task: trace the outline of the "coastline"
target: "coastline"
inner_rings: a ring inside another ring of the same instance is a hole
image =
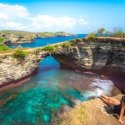
[[[23,85],[21,84],[25,84],[25,82],[29,81],[32,77],[32,76],[36,74],[37,70],[37,67],[32,73],[19,79],[5,83],[1,85],[0,86],[0,93],[1,93],[8,90],[9,89],[17,87]]]

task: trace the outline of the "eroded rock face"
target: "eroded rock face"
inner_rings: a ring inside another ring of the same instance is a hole
[[[46,53],[41,52],[37,55],[33,53],[30,53],[25,59],[21,60],[16,59],[10,55],[2,57],[1,56],[0,63],[0,85],[4,84],[5,83],[20,79],[21,78],[25,77],[31,74],[32,74],[33,71],[38,67],[39,61],[43,59],[44,57],[45,55],[46,57]]]
[[[51,53],[53,57],[55,57],[61,64],[65,64],[69,66],[70,67],[74,67],[80,69],[80,70],[87,69],[91,71],[92,70],[96,70],[100,72],[101,70],[106,71],[112,72],[113,71],[117,71],[124,72],[125,70],[125,43],[123,42],[110,42],[106,41],[100,42],[102,41],[89,42],[84,39],[82,40],[78,40],[80,41],[74,40],[72,41],[70,46],[66,47],[62,44],[58,44],[58,47],[56,47],[56,51],[53,53]],[[11,55],[5,56],[4,57],[0,59],[0,84],[1,84],[15,80],[19,79],[26,76],[30,74],[37,68],[39,63],[47,54],[47,52],[43,52],[42,49],[40,52],[36,53],[31,53],[22,61],[17,61],[19,60],[13,58]],[[30,49],[31,51],[33,50],[31,49]]]
[[[67,64],[70,66],[74,67],[78,67],[80,69],[84,69],[101,70],[106,70],[123,71],[124,73],[125,69],[125,43],[123,42],[115,42],[117,43],[109,42],[88,42],[80,41],[82,42],[77,42],[76,44],[71,46],[68,50],[63,53],[58,53],[53,56],[59,61],[59,62]]]

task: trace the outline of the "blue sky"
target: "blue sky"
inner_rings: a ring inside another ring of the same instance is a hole
[[[38,31],[54,31],[52,32],[60,31],[64,31],[74,33],[86,33],[94,31],[100,27],[104,27],[108,30],[112,31],[115,29],[113,28],[122,29],[125,31],[125,18],[124,14],[125,8],[125,1],[123,0],[0,0],[0,29],[15,29],[19,30]]]

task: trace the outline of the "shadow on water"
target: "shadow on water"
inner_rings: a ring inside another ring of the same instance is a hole
[[[44,59],[44,60],[40,62],[38,70],[36,74],[29,81],[22,85],[18,87],[11,89],[4,94],[0,96],[0,124],[5,125],[46,125],[51,124],[56,121],[56,122],[60,122],[58,116],[61,112],[65,111],[71,107],[75,104],[77,104],[82,101],[86,100],[92,95],[96,92],[96,88],[99,86],[101,88],[100,83],[106,82],[105,81],[99,81],[98,79],[95,81],[92,80],[97,78],[90,75],[86,75],[69,70],[65,69],[60,69],[60,65],[53,57],[49,56]],[[106,89],[110,87],[110,86],[106,88],[103,84],[102,89]],[[89,93],[86,92],[88,92],[88,88],[90,89]],[[83,96],[85,95],[90,95],[88,96]]]

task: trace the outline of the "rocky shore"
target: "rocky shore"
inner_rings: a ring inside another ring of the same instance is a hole
[[[4,31],[0,31],[0,37],[3,37],[4,38],[4,42],[6,45],[15,44],[29,43],[33,42],[35,38],[44,38],[48,37],[61,36],[72,36],[73,34],[66,33],[64,32],[58,32],[54,33],[50,32],[32,32],[20,31],[2,30]]]
[[[95,72],[99,73],[99,72],[103,75],[108,74],[108,75],[116,72],[125,72],[125,45],[123,41],[121,42],[116,42],[114,39],[114,43],[110,41],[109,37],[108,39],[108,43],[106,39],[106,42],[101,40],[101,43],[98,39],[98,41],[90,42],[85,39],[78,39],[67,42],[55,44],[49,47],[55,51],[52,51],[48,50],[44,51],[40,48],[30,49],[29,53],[24,60],[18,60],[12,57],[12,55],[8,53],[8,55],[5,54],[1,55],[0,60],[0,83],[1,85],[24,77],[29,75],[30,74],[38,67],[39,61],[41,61],[46,56],[51,53],[52,56],[62,64],[77,70]],[[33,51],[37,50],[36,51],[36,52]]]
[[[124,77],[119,74],[125,72],[125,45],[124,41],[121,41],[113,38],[109,38],[106,40],[99,38],[98,40],[94,41],[89,41],[86,39],[78,39],[67,42],[55,44],[50,46],[43,49],[43,47],[39,48],[30,49],[30,51],[25,49],[25,51],[29,52],[27,56],[23,59],[21,60],[14,58],[11,53],[5,53],[0,55],[0,92],[4,91],[10,88],[16,87],[21,85],[32,77],[33,73],[36,71],[40,61],[50,54],[57,60],[59,61],[61,65],[86,73],[95,72],[102,75],[102,80],[104,76],[106,73],[108,77],[114,73],[116,77],[119,75],[122,77]],[[76,100],[72,100],[73,103],[74,101],[75,108],[69,110],[69,107],[67,113],[64,112],[64,114],[60,116],[62,120],[61,119],[60,125],[73,125],[71,124],[80,125],[105,125],[105,123],[109,124],[110,125],[119,125],[117,118],[113,116],[112,111],[99,99],[95,99],[93,100],[81,103],[79,101],[80,105],[76,105]],[[78,90],[82,89],[83,86],[80,84],[76,85],[72,84],[73,87]],[[113,95],[120,93],[116,87],[114,85],[113,91]],[[124,89],[125,87],[124,81],[122,84],[122,89]],[[116,97],[116,98],[120,99],[122,95],[121,94]],[[121,82],[119,78],[117,82]],[[62,89],[60,85],[59,87]],[[113,78],[114,80],[114,75]]]

